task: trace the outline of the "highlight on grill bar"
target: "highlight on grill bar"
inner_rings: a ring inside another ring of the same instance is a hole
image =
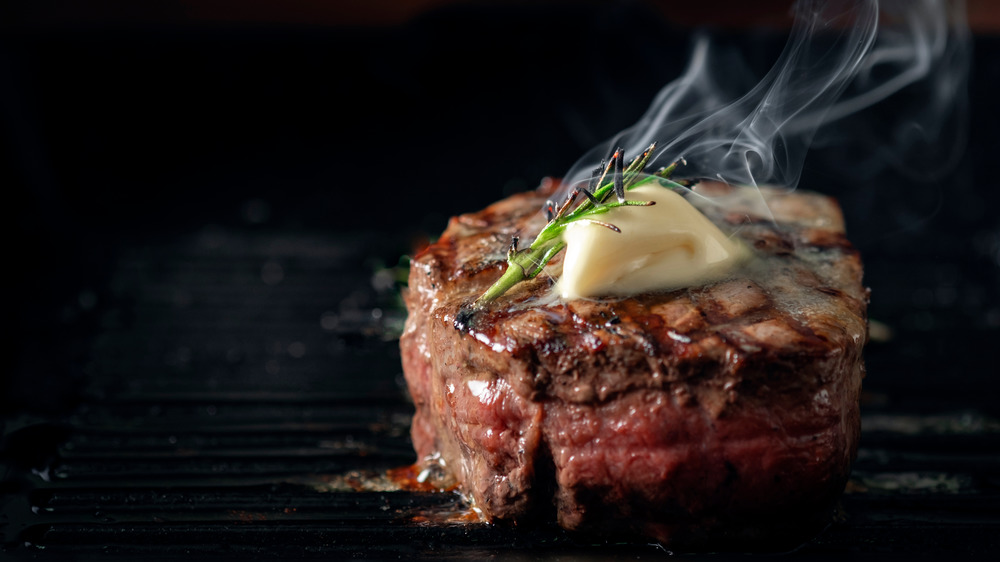
[[[634,122],[664,84],[685,73],[685,53],[717,45],[743,53],[758,79],[779,56],[788,36],[789,2],[761,2],[752,14],[726,2],[726,10],[643,2],[567,6],[562,2],[498,5],[441,1],[417,15],[405,8],[331,14],[317,3],[298,3],[295,13],[204,7],[180,11],[168,0],[124,13],[23,3],[0,17],[0,182],[9,187],[14,269],[8,300],[11,352],[0,373],[0,558],[81,560],[302,558],[333,559],[657,559],[684,552],[652,541],[567,532],[553,522],[483,522],[445,466],[416,463],[410,423],[415,410],[402,373],[399,340],[406,314],[399,294],[410,257],[442,231],[447,217],[480,208],[571,166],[587,150]],[[928,92],[910,84],[892,102],[819,135],[801,170],[800,186],[839,198],[849,234],[865,258],[865,285],[873,289],[857,458],[828,526],[794,552],[817,557],[956,556],[994,553],[1000,524],[1000,387],[989,353],[1000,334],[1000,238],[995,67],[1000,19],[991,4],[970,0],[966,7],[974,31],[969,102],[952,114],[925,111],[911,127],[895,128]],[[874,149],[879,133],[920,149],[928,138],[951,148],[922,156],[907,172],[879,166],[901,154]],[[846,147],[834,143],[842,130],[876,132]],[[930,81],[938,93],[962,94],[960,83]],[[689,23],[719,24],[698,40]],[[955,54],[930,41],[924,54]],[[456,68],[457,51],[475,61]],[[874,85],[886,75],[869,68]]]

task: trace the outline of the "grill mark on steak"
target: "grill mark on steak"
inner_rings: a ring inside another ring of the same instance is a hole
[[[554,297],[549,272],[560,269],[559,257],[537,278],[520,284],[476,315],[461,312],[501,274],[511,234],[537,231],[545,221],[538,210],[547,195],[542,191],[513,196],[476,213],[453,219],[439,241],[413,259],[406,301],[409,315],[401,342],[404,371],[416,408],[412,435],[419,456],[440,452],[468,495],[488,519],[525,521],[554,515],[567,529],[635,533],[675,544],[782,537],[798,542],[821,527],[847,476],[859,433],[858,409],[868,293],[861,285],[861,258],[847,241],[839,211],[832,199],[813,194],[765,192],[777,221],[740,225],[737,233],[759,257],[727,279],[706,286],[620,298],[562,301]],[[702,209],[716,224],[725,225],[728,216],[761,216],[738,190],[708,184],[705,189],[723,198],[725,204]]]

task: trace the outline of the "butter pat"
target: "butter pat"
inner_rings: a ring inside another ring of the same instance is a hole
[[[624,296],[654,290],[666,290],[703,284],[723,278],[739,263],[749,258],[750,252],[741,242],[730,238],[680,195],[667,188],[650,184],[638,187],[626,193],[629,200],[656,201],[652,207],[617,207],[594,218],[617,226],[622,232],[617,233],[605,227],[581,221],[567,226],[562,236],[567,245],[562,272],[557,288],[563,299],[609,296]]]

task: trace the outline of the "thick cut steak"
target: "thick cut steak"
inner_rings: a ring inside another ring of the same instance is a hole
[[[516,195],[478,212],[453,218],[441,238],[413,259],[406,298],[409,315],[401,342],[404,372],[416,409],[411,432],[418,457],[438,456],[487,519],[534,521],[552,518],[568,529],[649,537],[671,545],[708,546],[796,545],[824,527],[846,482],[859,438],[859,396],[864,370],[861,351],[867,339],[866,300],[860,257],[845,238],[841,214],[835,200],[813,193],[736,189],[708,183],[698,188],[714,196],[711,204],[697,204],[710,219],[754,249],[755,258],[723,281],[680,290],[646,293],[627,298],[561,300],[555,295],[549,273],[522,284],[470,317],[460,313],[501,275],[512,234],[528,240],[544,222],[538,211],[554,187],[547,183],[534,192]],[[546,271],[555,276],[560,266],[558,256]]]

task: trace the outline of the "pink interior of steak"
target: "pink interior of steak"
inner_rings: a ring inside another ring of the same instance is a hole
[[[754,247],[757,257],[728,279],[702,287],[625,298],[564,301],[554,298],[547,275],[521,285],[457,328],[455,317],[500,275],[511,235],[535,232],[541,225],[537,211],[548,193],[521,194],[499,202],[481,212],[454,218],[441,239],[413,260],[407,302],[409,317],[401,342],[404,370],[417,410],[412,431],[418,456],[439,453],[486,517],[518,520],[554,514],[569,529],[597,529],[639,533],[668,543],[803,535],[820,526],[847,478],[859,435],[858,400],[863,372],[861,351],[866,339],[866,301],[860,259],[846,239],[837,203],[818,194],[764,191],[775,222],[769,222],[755,192],[709,184],[721,205],[703,206],[704,214]]]

